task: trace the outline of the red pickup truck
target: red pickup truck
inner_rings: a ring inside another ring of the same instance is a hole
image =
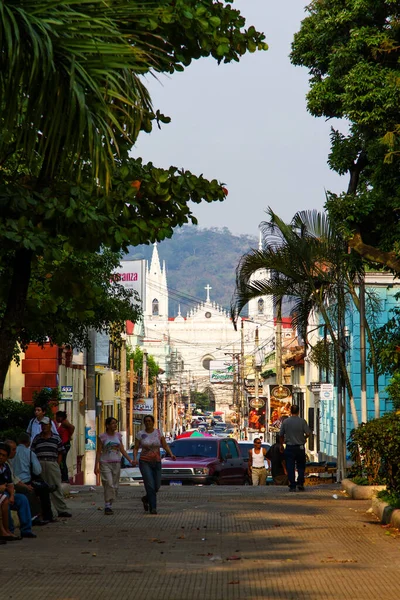
[[[235,439],[231,438],[197,437],[192,437],[173,441],[170,445],[171,450],[176,457],[176,462],[167,457],[162,460],[162,484],[176,485],[193,484],[244,485],[247,481],[247,463],[241,455],[239,447]]]

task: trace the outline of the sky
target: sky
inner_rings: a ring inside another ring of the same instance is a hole
[[[141,134],[132,154],[161,167],[182,167],[210,179],[215,178],[226,184],[229,194],[225,202],[197,205],[193,211],[202,227],[228,227],[232,233],[257,235],[258,226],[266,217],[265,211],[269,206],[284,220],[289,221],[298,210],[313,209],[322,210],[325,200],[325,189],[340,193],[346,186],[346,181],[331,171],[327,164],[331,123],[313,117],[307,113],[305,96],[308,90],[308,69],[291,66],[288,55],[293,37],[305,15],[306,0],[288,0],[284,3],[270,0],[236,0],[233,5],[246,17],[246,26],[254,25],[256,29],[265,33],[269,51],[245,55],[239,63],[217,65],[213,59],[196,60],[182,73],[177,73],[170,77],[163,76],[157,81],[150,77],[148,84],[155,108],[171,117],[172,122],[148,134]]]

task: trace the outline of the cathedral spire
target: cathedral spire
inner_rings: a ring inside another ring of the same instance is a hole
[[[259,243],[258,250],[261,251],[263,250],[263,248],[262,233],[260,229],[259,234]]]
[[[208,284],[207,285],[204,289],[206,289],[207,293],[206,303],[210,303],[210,290],[213,288]]]
[[[155,275],[161,274],[161,267],[160,262],[157,245],[156,241],[153,246],[153,251],[151,263],[150,268],[150,274]]]

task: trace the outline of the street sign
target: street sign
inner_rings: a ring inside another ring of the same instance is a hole
[[[322,400],[326,400],[328,401],[333,400],[333,384],[327,383],[321,383],[320,392],[320,399]]]
[[[61,397],[61,401],[72,401],[73,399],[73,386],[61,386],[61,391],[60,393]]]

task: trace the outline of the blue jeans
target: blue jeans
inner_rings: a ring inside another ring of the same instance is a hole
[[[291,489],[295,489],[297,484],[299,486],[304,486],[304,478],[306,459],[305,449],[298,446],[292,445],[286,445],[284,454],[285,458],[287,472],[288,474],[289,486]],[[295,474],[295,468],[297,468],[298,474],[298,478],[296,483]]]
[[[148,462],[140,460],[139,462],[139,466],[143,479],[146,492],[147,501],[148,501],[150,509],[156,510],[157,504],[156,495],[161,485],[161,462]]]
[[[32,520],[29,502],[28,498],[23,494],[15,493],[15,501],[11,508],[9,504],[9,528],[11,532],[14,532],[14,524],[12,518],[11,510],[15,510],[18,515],[20,523],[20,533],[32,533]]]

